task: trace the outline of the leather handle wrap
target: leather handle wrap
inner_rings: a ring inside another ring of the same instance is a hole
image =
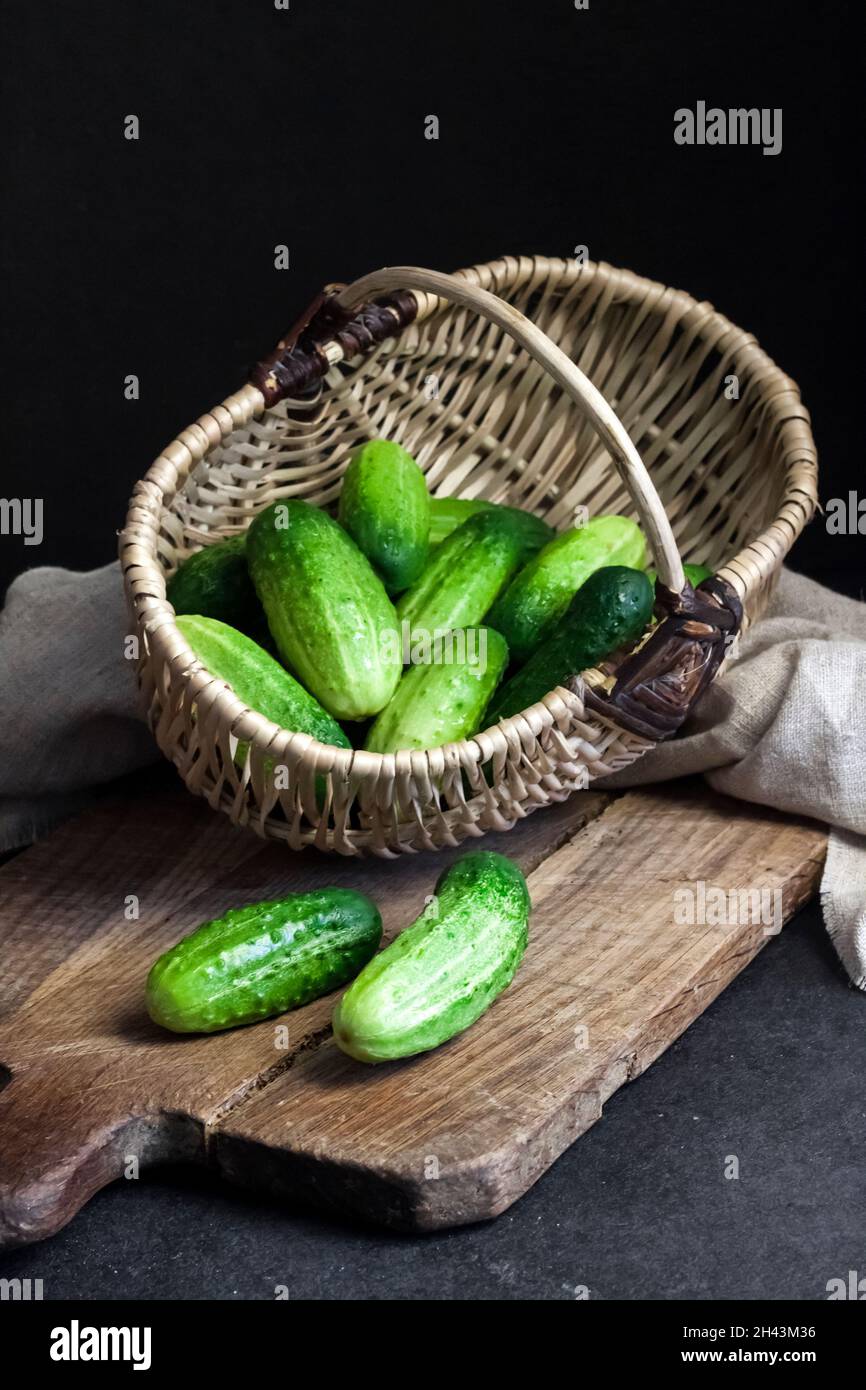
[[[289,332],[277,345],[273,353],[256,365],[249,380],[261,391],[268,408],[287,398],[300,396],[311,391],[330,368],[324,345],[329,342],[338,343],[346,360],[371,349],[388,338],[397,335],[417,316],[417,300],[410,292],[398,291],[365,304],[356,311],[347,311],[337,302],[338,287],[328,287],[315,298]]]
[[[688,583],[680,595],[656,583],[656,611],[664,615],[646,640],[614,670],[615,679],[609,691],[583,686],[584,707],[614,720],[618,725],[638,735],[657,742],[673,738],[717,672],[741,626],[743,613],[741,601],[730,584],[716,576],[703,581],[695,591]],[[565,687],[577,691],[580,678],[575,676]]]

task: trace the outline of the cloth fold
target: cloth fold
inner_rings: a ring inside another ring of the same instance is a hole
[[[28,843],[86,803],[88,790],[155,761],[161,756],[142,719],[133,661],[125,658],[125,642],[130,629],[117,562],[84,574],[50,566],[26,571],[10,585],[0,617],[0,706],[5,714],[0,726],[0,853]]]
[[[828,933],[854,985],[866,990],[866,605],[831,592],[803,576],[784,569],[766,616],[743,639],[727,671],[710,687],[679,738],[658,747],[599,786],[629,787],[701,773],[712,787],[730,796],[827,822],[832,830],[820,894]],[[125,656],[128,624],[117,563],[85,574],[50,567],[27,571],[11,585],[0,618],[0,703],[5,715],[0,731],[0,851],[25,844],[81,805],[89,789],[156,760],[159,755],[142,719],[132,661]]]

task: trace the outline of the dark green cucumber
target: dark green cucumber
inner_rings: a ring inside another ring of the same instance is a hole
[[[503,511],[509,513],[523,529],[525,536],[527,559],[551,540],[556,532],[540,518],[522,509],[494,503],[481,499],[470,499],[446,497],[430,498],[430,545],[437,545],[447,538],[455,529],[471,516],[483,511]]]
[[[430,634],[451,629],[477,626],[522,562],[525,544],[524,528],[504,509],[478,512],[463,523],[437,548],[420,579],[398,601],[397,615],[411,633],[418,631]]]
[[[338,519],[382,578],[389,593],[398,593],[409,587],[421,574],[427,561],[430,524],[430,501],[424,475],[411,455],[397,443],[385,440],[372,440],[356,451],[345,473],[339,501]]]
[[[212,1032],[255,1021],[296,1008],[348,982],[373,957],[381,941],[381,917],[374,903],[360,892],[341,888],[325,888],[231,910],[222,917],[203,924],[157,960],[148,974],[146,993],[147,1010],[154,1022],[175,1032]]]
[[[524,661],[549,634],[565,612],[576,593],[592,573],[604,566],[619,565],[642,568],[645,556],[645,541],[636,523],[622,516],[602,516],[554,538],[520,570],[490,613],[490,623],[506,638],[513,661]]]
[[[700,583],[713,576],[713,570],[704,565],[687,563],[682,566],[686,577],[693,588],[697,588]],[[654,588],[657,578],[657,572],[651,568],[647,573],[650,582]]]
[[[186,559],[167,582],[167,597],[177,614],[195,614],[219,620],[261,641],[269,636],[266,619],[248,571],[246,556],[246,533],[210,544]]]
[[[452,631],[420,653],[421,660],[407,668],[391,700],[372,725],[365,744],[366,750],[381,753],[432,748],[467,737],[477,729],[479,720],[507,665],[508,653],[504,639],[492,629],[481,627]]]
[[[626,567],[612,566],[597,570],[584,584],[565,615],[526,663],[494,696],[482,722],[482,728],[486,728],[531,706],[568,678],[592,667],[621,645],[635,640],[645,631],[652,614],[654,592],[646,574]]]
[[[439,877],[434,897],[416,921],[364,968],[338,1003],[333,1016],[334,1039],[344,1052],[361,1061],[375,1063],[410,1056],[438,1046],[473,1024],[513,979],[526,947],[531,904],[524,876],[518,866],[502,855],[481,850],[462,857]]]
[[[396,614],[380,578],[343,528],[326,513],[296,498],[272,504],[255,518],[248,532],[247,555],[250,571],[280,655],[305,686],[333,716],[355,721],[379,712],[393,695],[402,671]]]
[[[284,729],[305,733],[324,743],[346,748],[351,746],[346,734],[326,710],[271,656],[246,635],[215,619],[196,615],[183,615],[177,618],[177,625],[197,657],[212,674],[230,685],[240,700]]]

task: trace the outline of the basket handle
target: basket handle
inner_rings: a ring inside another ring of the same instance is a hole
[[[534,324],[510,304],[472,282],[466,275],[450,275],[416,267],[387,267],[361,277],[348,286],[330,287],[311,304],[273,354],[255,367],[251,381],[265,407],[293,394],[310,392],[334,362],[354,356],[399,333],[407,324],[432,306],[418,303],[414,290],[474,309],[498,326],[542,365],[592,424],[611,455],[648,536],[657,569],[656,596],[657,627],[626,658],[590,680],[578,672],[564,685],[582,693],[586,708],[649,742],[672,738],[729,653],[742,621],[742,603],[732,586],[718,575],[704,581],[695,591],[687,581],[668,517],[643,461],[613,409],[575,363]]]
[[[386,267],[365,275],[341,290],[334,301],[339,310],[349,311],[380,295],[402,289],[420,290],[478,311],[518,342],[551,376],[590,421],[613,458],[623,484],[629,492],[649,540],[660,581],[677,595],[686,587],[682,563],[667,514],[646,467],[620,420],[604,397],[580,369],[541,329],[514,307],[492,293],[461,277],[414,266]]]

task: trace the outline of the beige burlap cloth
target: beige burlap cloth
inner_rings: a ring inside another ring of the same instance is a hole
[[[866,605],[835,594],[794,572],[784,571],[767,616],[741,641],[736,659],[711,687],[678,740],[660,746],[603,785],[633,786],[701,772],[713,787],[731,796],[828,822],[832,832],[821,892],[826,927],[853,984],[866,989]],[[23,845],[86,802],[88,789],[157,759],[157,750],[141,720],[132,663],[123,656],[128,623],[116,564],[83,575],[49,567],[26,572],[10,587],[0,623],[0,850]]]

